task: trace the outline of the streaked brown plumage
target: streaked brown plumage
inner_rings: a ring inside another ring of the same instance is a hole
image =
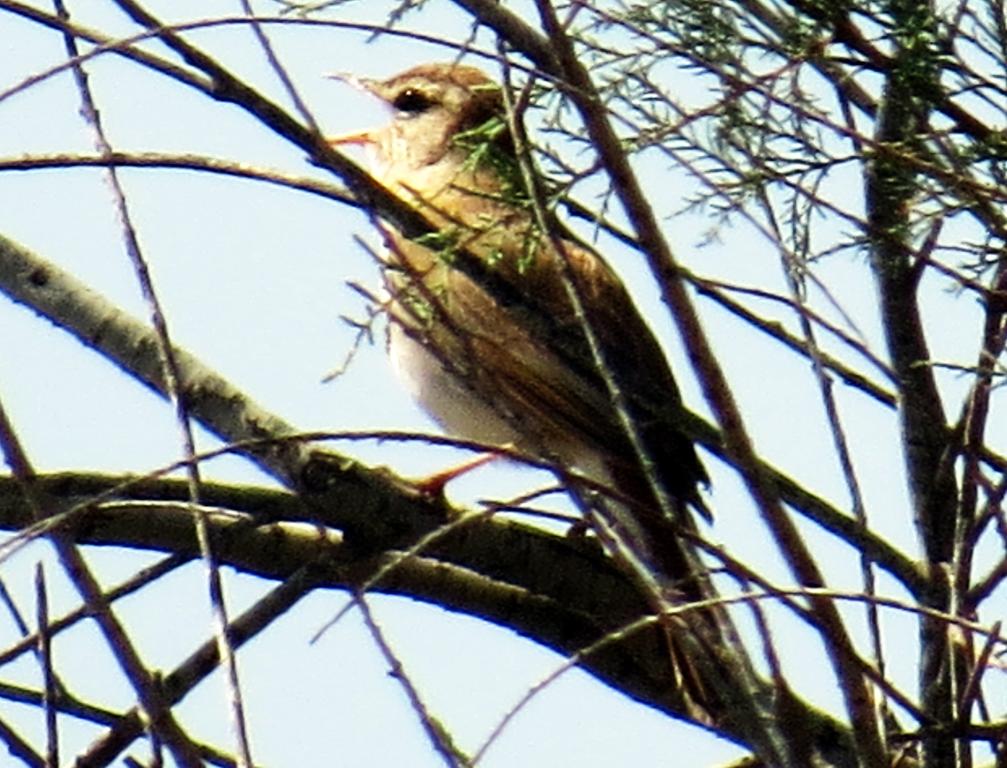
[[[335,144],[356,143],[368,146],[374,177],[404,200],[412,202],[444,235],[418,243],[393,235],[387,283],[394,298],[389,348],[395,367],[418,402],[453,435],[486,442],[513,444],[530,453],[554,459],[620,491],[641,506],[654,510],[655,497],[593,361],[588,343],[563,283],[563,259],[574,277],[587,316],[607,359],[627,397],[647,454],[653,459],[657,477],[678,511],[689,505],[705,513],[696,485],[708,480],[692,444],[679,427],[682,405],[678,388],[657,342],[613,270],[591,251],[564,239],[558,250],[541,234],[523,196],[505,123],[500,87],[478,69],[449,63],[418,66],[384,81],[356,80],[395,111],[391,123],[379,129],[332,140]],[[456,265],[453,256],[463,250],[479,258],[497,282],[520,298],[507,306]]]

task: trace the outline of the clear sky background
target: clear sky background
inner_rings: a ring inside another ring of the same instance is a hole
[[[304,430],[434,429],[392,378],[381,343],[364,347],[344,376],[326,385],[320,379],[346,355],[354,334],[339,316],[364,317],[364,302],[345,283],[379,284],[371,258],[353,239],[379,242],[364,216],[331,201],[251,182],[178,171],[123,169],[129,203],[176,341],[266,407]],[[440,766],[379,654],[354,611],[313,645],[308,640],[348,599],[341,592],[316,592],[240,653],[240,666],[255,759],[269,766]],[[0,296],[0,394],[38,470],[151,471],[181,456],[171,408],[61,331]],[[432,710],[468,749],[480,742],[529,687],[563,663],[560,657],[503,629],[410,601],[374,596],[373,607]],[[524,709],[485,758],[486,766],[715,765],[739,754],[737,749],[631,701],[575,670],[562,677]],[[106,54],[87,65],[106,127],[116,149],[206,154],[326,178],[293,150],[233,107],[211,102],[154,73]],[[706,302],[698,303],[761,454],[840,506],[849,509],[809,366]],[[100,171],[85,169],[0,174],[0,234],[32,248],[140,317],[144,312]],[[270,38],[321,126],[330,134],[368,127],[384,118],[377,104],[323,74],[337,70],[382,77],[419,62],[452,58],[451,50],[396,37],[373,40],[357,29],[295,26],[270,27]],[[836,388],[873,524],[903,548],[915,553],[894,413],[841,386]],[[195,565],[118,606],[149,664],[170,668],[207,636],[209,623],[201,568]],[[71,77],[65,72],[0,102],[0,156],[93,150]],[[715,217],[707,210],[668,220],[666,230],[680,260],[702,274],[786,293],[775,250],[745,226],[729,227],[708,238]],[[732,471],[706,456],[713,480],[709,501],[717,520],[709,535],[782,585],[790,584]],[[125,708],[132,700],[91,628],[83,625],[58,642],[56,651],[81,696]],[[0,11],[0,91],[64,60],[61,37]],[[814,269],[879,354],[883,351],[872,283],[863,256],[847,253],[825,260]],[[974,359],[978,311],[935,280],[925,286],[925,307],[939,319],[931,338],[935,358],[965,362]],[[781,656],[803,694],[837,712],[838,696],[826,663],[806,630],[774,611]],[[635,257],[601,242],[666,345],[691,408],[705,410],[646,271]],[[194,31],[190,38],[277,99],[281,92],[247,27]],[[442,468],[457,457],[418,445],[340,445],[340,449],[411,476]],[[230,748],[224,695],[216,677],[192,694],[179,711],[196,734]],[[517,493],[542,479],[515,468],[492,467],[459,480],[449,491],[460,501]],[[639,167],[663,216],[683,207],[696,184],[656,155],[646,155]],[[834,587],[859,589],[857,563],[846,546],[804,525]],[[448,2],[433,2],[405,19],[409,28],[457,41],[468,37],[467,20]],[[30,613],[32,568],[41,559],[55,580],[59,570],[40,544],[1,564],[0,575]],[[889,658],[893,679],[912,691],[915,674],[915,631],[904,615],[884,615],[899,652]],[[79,24],[128,36],[136,29],[105,0],[88,0],[69,7]],[[151,2],[148,7],[167,21],[239,14],[238,2]],[[87,553],[110,584],[156,558],[142,554],[109,550]],[[245,462],[222,458],[205,466],[206,477],[237,482],[268,482]],[[235,614],[272,585],[228,573],[228,605]],[[34,735],[43,732],[40,712],[0,703],[0,713]],[[381,22],[387,4],[370,2],[345,5],[340,20]],[[709,84],[671,68],[668,80],[702,102]],[[71,755],[95,735],[66,721],[64,750]],[[969,380],[942,373],[948,405],[958,403]],[[830,181],[855,207],[861,193],[854,176]],[[0,669],[3,679],[36,681],[33,663]],[[16,638],[16,630],[0,616],[0,647]],[[74,599],[67,585],[56,582],[57,609]],[[809,300],[829,313],[820,292],[811,288]],[[863,639],[860,609],[847,610]],[[791,320],[787,314],[760,303],[760,310]],[[882,588],[902,596],[882,577]]]

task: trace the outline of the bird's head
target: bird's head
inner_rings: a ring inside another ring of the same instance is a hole
[[[500,86],[478,68],[448,63],[422,64],[382,81],[343,75],[334,75],[373,94],[392,110],[392,120],[380,128],[328,139],[334,145],[358,144],[368,148],[373,173],[387,184],[408,179],[414,174],[440,162],[457,152],[464,152],[465,148],[458,145],[458,139],[497,119],[497,132],[506,132]]]

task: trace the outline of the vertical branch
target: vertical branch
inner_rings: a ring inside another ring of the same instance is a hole
[[[982,482],[982,470],[980,464],[986,433],[997,361],[1004,348],[1005,340],[1004,316],[1007,306],[1002,296],[1007,284],[1007,267],[1001,262],[997,267],[986,302],[982,345],[976,365],[976,379],[966,405],[963,421],[963,466],[961,496],[956,523],[954,561],[954,586],[956,595],[964,596],[968,594],[972,570],[972,551],[982,527],[982,517],[978,526],[976,517],[979,489]],[[962,609],[970,613],[975,610],[975,604],[966,604]]]
[[[246,721],[237,670],[237,663],[228,635],[228,615],[224,599],[222,582],[214,554],[205,513],[199,505],[201,480],[199,466],[195,459],[195,441],[178,360],[170,337],[166,317],[154,287],[116,168],[110,166],[106,171],[128,256],[135,273],[156,334],[160,362],[167,396],[173,408],[185,457],[188,461],[185,468],[189,486],[189,493],[201,556],[206,567],[208,588],[215,626],[215,633],[223,662],[233,725],[238,748],[239,765],[245,768],[252,765]],[[82,103],[81,115],[92,130],[97,151],[106,157],[112,154],[113,148],[108,139],[84,69],[80,61],[77,43],[72,33],[66,32],[63,39],[73,65],[72,70]],[[62,0],[53,0],[58,14],[63,20],[69,17]]]
[[[906,464],[918,530],[931,571],[932,593],[924,598],[932,609],[947,610],[951,602],[946,567],[952,560],[957,496],[948,447],[945,416],[933,373],[917,299],[920,270],[913,257],[911,223],[912,203],[919,189],[915,167],[921,152],[929,111],[937,93],[939,72],[933,14],[926,0],[897,0],[889,5],[894,25],[895,56],[886,81],[876,129],[876,153],[868,167],[865,189],[872,265],[878,289],[887,344],[899,392],[899,410]],[[950,639],[944,621],[923,617],[921,624],[922,657],[920,680],[924,711],[937,723],[950,723],[954,716],[954,693]],[[923,742],[927,765],[957,767],[953,738],[933,735]]]
[[[900,51],[887,80],[875,138],[876,148],[865,182],[872,265],[877,282],[888,348],[900,396],[900,411],[909,478],[920,534],[930,563],[949,562],[955,521],[948,508],[953,508],[956,492],[946,451],[946,420],[933,374],[917,299],[917,290],[920,272],[912,256],[910,219],[912,202],[919,189],[916,178],[921,136],[926,127],[927,98],[937,73],[927,67],[922,31],[911,29],[919,21],[909,18],[903,20]],[[923,6],[921,13],[929,14],[923,2],[910,3]],[[919,35],[915,41],[909,39],[915,32]]]
[[[47,765],[57,768],[59,764],[59,745],[58,738],[56,701],[58,694],[52,659],[52,649],[49,616],[48,594],[42,564],[38,563],[36,567],[35,583],[36,589],[36,620],[38,644],[38,656],[42,665],[43,681],[43,707],[45,719],[47,743],[46,758]]]

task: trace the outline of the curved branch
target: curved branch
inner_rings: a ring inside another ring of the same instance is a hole
[[[305,176],[294,176],[278,170],[265,170],[260,167],[203,155],[151,152],[111,151],[102,155],[67,153],[0,158],[0,171],[26,171],[43,169],[87,167],[110,168],[129,167],[165,170],[181,170],[201,172],[261,182],[311,194],[358,208],[363,206],[359,200],[342,187]]]
[[[336,531],[295,524],[310,518],[298,496],[281,491],[207,483],[202,487],[204,505],[215,508],[208,515],[220,562],[267,579],[284,580],[311,562],[313,586],[320,588],[353,589],[382,573],[371,589],[430,602],[504,626],[568,656],[650,613],[646,602],[597,547],[528,526],[476,516],[445,535],[419,556],[402,557],[399,551],[368,552],[350,544]],[[80,543],[132,547],[196,557],[198,550],[192,513],[185,505],[187,494],[184,481],[66,473],[38,477],[39,488],[64,508],[100,498],[59,528]],[[680,718],[682,709],[669,682],[671,670],[658,627],[651,626],[585,660],[589,671],[631,697]],[[33,521],[14,480],[0,476],[0,529],[19,530]]]

